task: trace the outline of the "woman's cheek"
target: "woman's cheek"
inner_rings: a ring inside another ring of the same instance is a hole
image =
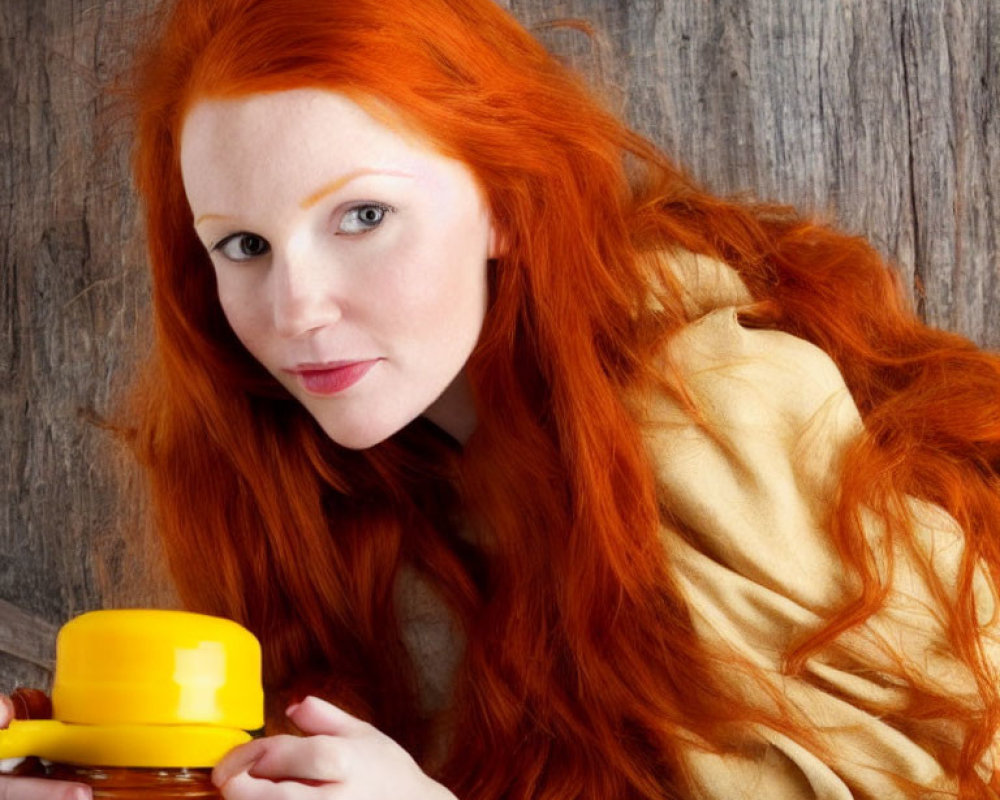
[[[231,287],[220,283],[219,290],[219,298],[222,311],[234,333],[248,351],[259,361],[264,361],[264,355],[259,344],[267,329],[266,320],[254,303],[244,292],[236,291]]]

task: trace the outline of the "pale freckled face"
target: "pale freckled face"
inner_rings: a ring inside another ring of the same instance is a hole
[[[249,352],[309,411],[333,440],[350,448],[372,447],[423,413],[461,441],[469,434],[475,417],[462,382],[463,368],[479,336],[487,303],[486,263],[494,240],[489,215],[476,182],[464,164],[444,157],[423,141],[381,124],[345,96],[322,90],[304,89],[195,103],[187,115],[182,132],[181,159],[183,181],[199,237],[209,251],[216,276],[220,302],[229,324]]]

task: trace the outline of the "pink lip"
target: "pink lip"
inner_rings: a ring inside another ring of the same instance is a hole
[[[311,394],[328,396],[340,393],[361,380],[374,365],[382,359],[371,359],[371,360],[336,362],[319,365],[300,365],[287,371],[298,378],[303,388]]]

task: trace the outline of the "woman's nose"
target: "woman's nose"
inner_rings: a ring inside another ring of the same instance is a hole
[[[336,323],[342,318],[342,301],[338,294],[335,265],[312,250],[301,248],[289,248],[284,254],[276,254],[272,261],[272,297],[275,329],[280,335],[291,338],[305,335]]]

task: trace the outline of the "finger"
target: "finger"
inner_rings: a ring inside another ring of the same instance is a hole
[[[351,743],[343,738],[318,735],[304,737],[288,736],[277,736],[267,739],[264,751],[248,770],[250,776],[272,780],[286,779],[318,783],[339,783],[348,778]]]
[[[264,778],[257,778],[243,771],[232,778],[219,788],[224,800],[327,800],[335,796],[330,793],[328,786],[312,786],[292,781],[275,782]]]
[[[262,753],[267,739],[257,739],[231,749],[216,765],[212,772],[212,781],[217,787],[221,787],[234,776],[247,771]]]
[[[299,729],[308,734],[322,734],[346,737],[360,735],[371,731],[371,726],[340,708],[317,697],[308,696],[302,702],[292,706],[286,711],[287,715]]]
[[[6,728],[15,717],[15,708],[12,700],[7,695],[0,695],[0,728]]]
[[[92,800],[92,793],[90,788],[82,785],[34,778],[6,778],[0,777],[0,800]]]

